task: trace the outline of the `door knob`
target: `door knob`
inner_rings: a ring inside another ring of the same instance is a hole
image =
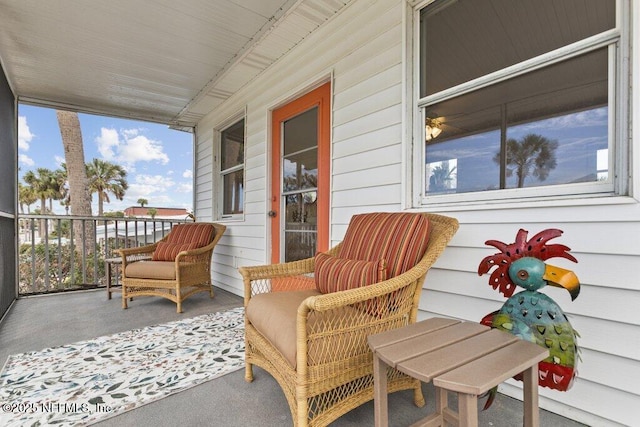
[[[273,210],[272,210],[268,212],[268,216],[272,218],[276,217],[277,216],[277,212]]]

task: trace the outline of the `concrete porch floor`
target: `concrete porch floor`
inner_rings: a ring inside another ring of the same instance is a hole
[[[127,310],[121,310],[120,294],[116,294],[108,301],[105,290],[67,293],[18,299],[0,324],[0,364],[4,365],[9,355],[61,345],[142,327],[242,306],[242,298],[217,288],[213,300],[203,293],[194,295],[183,304],[184,314],[177,314],[173,302],[159,298],[139,298],[132,302]],[[96,424],[102,427],[166,425],[200,426],[258,426],[263,427],[292,425],[291,416],[284,396],[275,380],[263,370],[254,367],[255,380],[252,384],[244,382],[244,370],[240,370]],[[434,388],[430,385],[423,385],[427,405],[420,409],[412,404],[412,392],[393,393],[389,397],[389,426],[408,426],[434,411]],[[522,425],[522,402],[499,394],[492,408],[479,414],[479,426],[507,427]],[[373,401],[346,414],[330,425],[336,427],[359,426],[374,426]],[[540,416],[541,426],[560,427],[573,427],[581,424],[541,409]]]

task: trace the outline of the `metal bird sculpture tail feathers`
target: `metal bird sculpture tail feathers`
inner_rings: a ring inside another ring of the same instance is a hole
[[[546,229],[527,240],[528,231],[520,229],[513,244],[507,244],[491,239],[485,243],[496,248],[501,252],[483,258],[478,268],[478,275],[484,275],[494,268],[489,280],[490,285],[508,298],[500,310],[489,314],[482,319],[481,323],[502,330],[549,349],[551,355],[539,364],[539,385],[564,392],[570,388],[577,373],[578,350],[577,341],[578,334],[571,325],[567,317],[555,301],[538,290],[547,285],[563,287],[568,290],[573,301],[578,297],[580,289],[578,278],[572,271],[559,268],[545,263],[548,258],[559,257],[578,262],[570,253],[567,246],[556,244],[547,244],[548,240],[561,236],[563,231],[556,229]],[[495,394],[493,389],[493,397],[491,391],[485,409],[489,407]],[[517,287],[524,288],[520,293],[514,294]]]

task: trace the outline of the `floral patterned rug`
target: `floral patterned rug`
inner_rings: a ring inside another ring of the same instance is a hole
[[[0,375],[0,426],[46,425],[79,426],[92,424],[178,392],[244,367],[244,336],[243,307],[115,334],[73,344],[10,356]]]

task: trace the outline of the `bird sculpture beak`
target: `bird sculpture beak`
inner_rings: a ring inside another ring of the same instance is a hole
[[[570,293],[572,301],[578,297],[580,290],[580,284],[578,279],[573,271],[547,264],[546,265],[545,273],[543,278],[550,285],[564,288]]]

